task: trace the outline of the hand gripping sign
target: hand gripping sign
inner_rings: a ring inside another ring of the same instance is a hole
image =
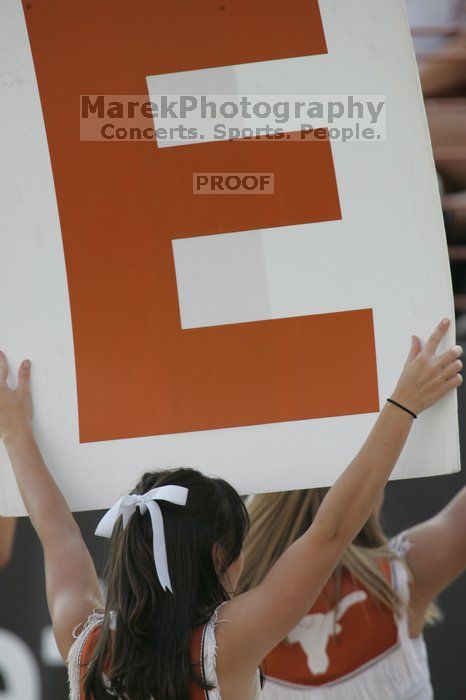
[[[5,0],[1,9],[5,38],[0,58],[8,69],[0,90],[4,109],[3,223],[8,236],[3,283],[10,299],[3,310],[5,337],[15,355],[33,357],[38,425],[74,508],[106,507],[143,468],[185,462],[225,476],[246,492],[332,483],[361,441],[397,376],[412,332],[426,333],[441,315],[451,315],[451,291],[435,180],[413,58],[401,2],[357,0],[339,5],[328,0],[292,0],[284,8],[280,2],[191,3],[115,2],[109,7],[86,0],[71,8],[56,0],[41,4]],[[285,138],[217,140],[198,136],[185,144],[153,139],[118,142],[109,123],[98,142],[79,135],[79,105],[93,109],[104,96],[211,94],[245,95],[357,95],[387,95],[391,132],[386,141],[345,144],[301,137],[312,129],[308,116],[284,124]],[[432,448],[434,418],[417,429],[420,437],[400,468],[403,475],[447,471],[458,468],[454,396],[435,412],[435,430],[445,429],[442,447]],[[273,175],[273,191],[205,195],[193,191],[194,175]],[[17,509],[17,500],[6,464],[4,510]]]

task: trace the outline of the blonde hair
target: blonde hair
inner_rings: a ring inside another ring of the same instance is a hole
[[[263,494],[251,497],[247,505],[252,524],[244,546],[245,564],[240,584],[240,591],[250,590],[260,584],[271,568],[287,548],[306,531],[314,519],[320,505],[329,489],[325,488],[317,488],[306,490]],[[338,606],[341,574],[343,569],[347,569],[352,577],[364,586],[372,598],[398,615],[405,609],[405,604],[382,571],[379,565],[380,560],[402,559],[388,546],[388,540],[383,531],[377,514],[373,513],[368,520],[359,534],[344,552],[334,572],[336,597],[332,604]],[[433,622],[440,618],[438,609],[433,605],[427,610],[426,622]]]

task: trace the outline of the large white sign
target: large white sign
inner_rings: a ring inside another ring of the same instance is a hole
[[[262,60],[159,73],[149,68],[137,78],[139,87],[147,84],[148,97],[164,94],[275,96],[278,102],[299,95],[367,96],[367,100],[384,101],[384,138],[330,144],[341,217],[285,224],[204,232],[201,223],[193,236],[171,233],[174,271],[178,292],[180,332],[187,334],[210,328],[367,310],[373,323],[375,381],[380,407],[391,393],[409,348],[412,332],[424,339],[443,316],[454,317],[448,257],[434,166],[414,55],[402,0],[323,0],[319,2],[327,53]],[[117,431],[95,439],[78,390],[90,392],[89,377],[95,376],[96,395],[108,369],[90,336],[84,351],[77,312],[73,315],[74,345],[68,289],[75,276],[65,265],[62,210],[75,198],[85,211],[88,192],[57,187],[57,157],[50,159],[49,148],[54,142],[50,104],[53,83],[44,83],[47,66],[41,58],[32,4],[28,31],[19,0],[3,0],[0,6],[0,268],[0,309],[1,343],[14,373],[23,357],[31,358],[36,434],[49,466],[74,510],[108,507],[146,470],[187,464],[224,477],[245,493],[330,485],[354,456],[377,417],[377,405],[363,413],[325,412],[325,406],[311,419],[296,412],[258,424],[232,419],[210,425],[152,435],[149,429],[127,437]],[[452,393],[418,419],[394,474],[396,478],[451,473],[460,469],[456,395]],[[0,456],[0,514],[21,514],[23,508],[3,446]],[[214,136],[189,143],[91,144],[106,153],[150,148],[173,152],[209,148]],[[323,339],[315,337],[316,352],[338,365],[351,345],[351,333],[337,337],[331,347],[318,347]],[[115,93],[115,84],[96,81],[76,90],[76,111],[83,91]],[[339,395],[330,374],[318,377],[319,394]],[[121,382],[140,361],[150,363],[150,357],[130,356],[121,368]],[[107,409],[113,410],[118,381],[111,379]],[[304,121],[295,118],[284,125],[284,133],[299,131]],[[120,31],[136,34],[143,15]],[[66,32],[79,32],[82,22],[68,22]],[[56,85],[56,99],[68,89],[65,81]],[[78,110],[75,125],[63,124],[78,139]],[[94,221],[96,241],[106,223]],[[441,347],[454,343],[454,325]],[[138,241],[129,212],[128,234]],[[83,158],[88,158],[87,142],[81,141]],[[319,173],[301,173],[318,183]],[[237,195],[214,194],[234,202]],[[71,36],[70,53],[80,44]],[[147,389],[156,396],[159,387],[150,384]],[[50,42],[67,42],[56,33]],[[70,174],[77,167],[70,154]],[[132,348],[124,331],[120,340]],[[135,299],[134,317],[142,312]],[[88,248],[89,261],[99,253]],[[87,44],[92,51],[92,27]],[[92,5],[84,2],[77,14]],[[108,313],[118,315],[118,305]],[[73,61],[86,60],[78,53]]]

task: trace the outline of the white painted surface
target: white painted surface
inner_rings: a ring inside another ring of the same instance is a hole
[[[40,672],[37,662],[32,652],[25,642],[19,637],[7,630],[0,628],[0,672],[5,686],[0,692],[1,700],[39,700],[40,696],[41,681]]]
[[[381,402],[391,392],[408,349],[411,332],[424,337],[442,316],[453,316],[449,267],[436,181],[410,37],[401,0],[320,1],[330,55],[315,57],[315,92],[387,94],[388,132],[386,144],[333,144],[343,221],[254,232],[242,250],[246,234],[228,234],[217,248],[215,263],[224,266],[225,246],[233,244],[229,285],[233,290],[246,269],[249,289],[257,295],[249,313],[257,319],[345,309],[373,307]],[[1,342],[15,370],[23,356],[32,358],[37,435],[46,459],[74,510],[107,507],[133,483],[144,469],[188,463],[225,477],[245,492],[331,484],[360,446],[377,416],[372,414],[95,443],[79,444],[72,336],[60,231],[52,176],[36,82],[19,0],[3,0],[0,4],[0,260],[0,306]],[[452,393],[436,407],[419,418],[394,475],[402,477],[448,473],[459,469],[456,396]],[[309,66],[310,58],[241,66],[230,71],[259,92],[301,92],[299,66]],[[201,325],[245,317],[244,299],[237,300],[226,309],[208,306],[197,288],[198,300],[186,315]],[[0,455],[0,514],[22,513],[23,509],[3,446]],[[186,255],[198,256],[194,276],[199,275],[199,251],[206,242],[202,237],[185,250],[175,241],[178,267]],[[220,291],[224,299],[228,289],[226,284]],[[454,342],[454,328],[446,341]],[[217,241],[212,237],[209,255]],[[218,270],[212,283],[218,285]]]

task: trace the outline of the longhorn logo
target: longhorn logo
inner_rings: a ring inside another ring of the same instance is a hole
[[[348,610],[352,606],[367,599],[367,594],[363,591],[356,591],[344,597],[337,607],[324,614],[318,613],[307,615],[295,629],[287,636],[290,642],[300,644],[307,656],[308,669],[315,675],[324,673],[328,670],[330,661],[326,650],[331,634],[341,634],[342,626],[339,622]]]

